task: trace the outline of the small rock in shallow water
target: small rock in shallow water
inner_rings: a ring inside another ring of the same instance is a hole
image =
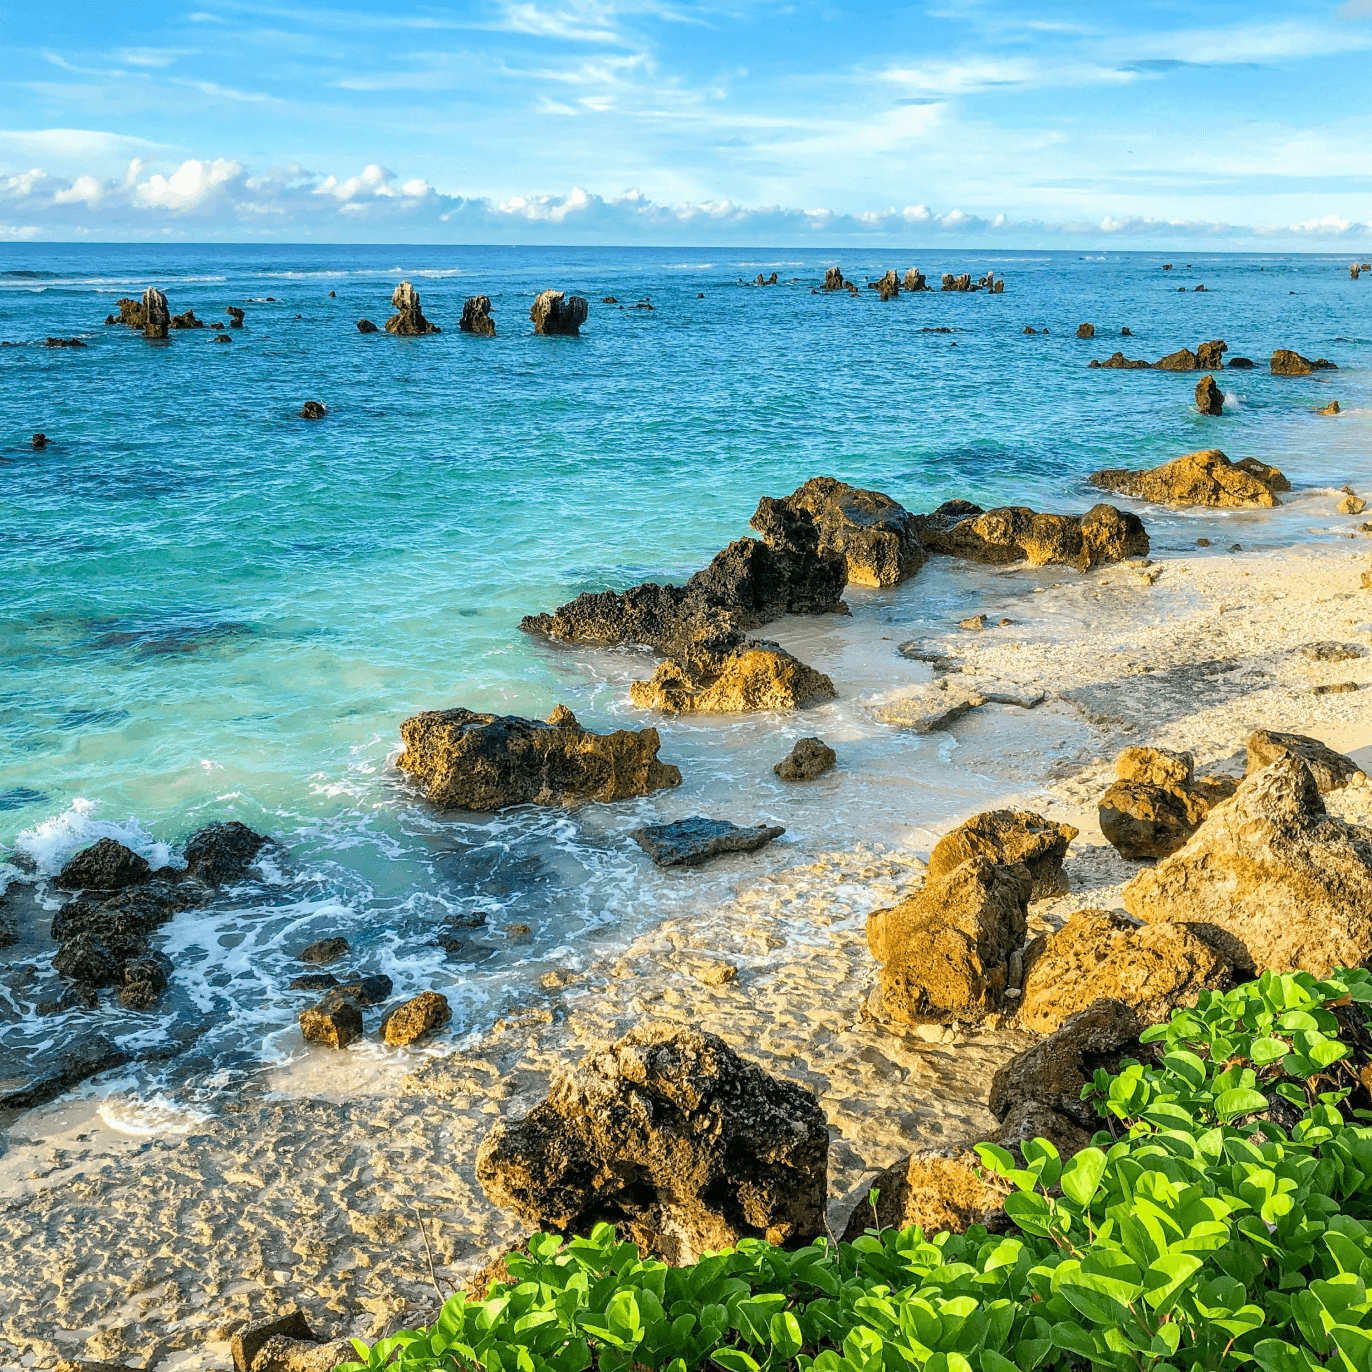
[[[322,419],[326,413],[326,407],[323,403],[308,399],[303,405],[299,414],[303,419],[314,420]]]
[[[299,976],[293,979],[289,984],[288,989],[316,992],[336,987],[340,984],[335,976],[328,973],[313,973]]]
[[[320,965],[335,961],[350,951],[350,943],[344,938],[340,936],[318,940],[305,948],[297,955],[297,960],[309,964]]]
[[[41,451],[47,447],[49,441],[46,433],[41,432],[37,432],[32,435],[31,443],[32,447],[35,451]]]
[[[1316,410],[1315,413],[1326,416],[1338,415],[1341,411],[1339,402],[1333,399],[1329,404]]]
[[[394,1046],[406,1046],[448,1023],[453,1015],[446,996],[432,991],[426,991],[389,1011],[382,1021],[381,1029],[385,1043]]]
[[[314,1006],[303,1011],[299,1017],[302,1034],[307,1041],[320,1043],[342,1049],[363,1033],[363,1021],[360,1009],[353,1001],[332,990]]]
[[[188,839],[184,849],[188,874],[210,886],[218,886],[244,876],[260,850],[269,841],[238,821],[218,821],[205,826]]]
[[[391,978],[384,974],[373,974],[349,979],[338,985],[334,994],[348,998],[364,1008],[374,1007],[385,1001],[392,994],[393,986]]]
[[[630,835],[659,867],[696,866],[727,853],[756,851],[783,834],[786,830],[781,826],[740,827],[726,821],[694,816],[674,823],[648,826],[633,831]]]
[[[370,320],[364,318],[357,321],[357,328],[360,333],[367,334],[371,334],[379,332],[378,326]]]
[[[1363,513],[1367,507],[1367,501],[1353,494],[1347,494],[1339,503],[1337,509],[1340,514],[1355,515]]]
[[[834,766],[836,762],[835,751],[817,737],[807,737],[797,741],[789,755],[773,767],[775,774],[787,781],[813,780]]]
[[[962,630],[978,630],[985,629],[989,623],[988,616],[983,613],[959,621],[958,627]]]
[[[1197,408],[1202,415],[1211,416],[1223,415],[1224,399],[1222,391],[1211,375],[1207,374],[1197,384],[1195,391],[1195,399]]]

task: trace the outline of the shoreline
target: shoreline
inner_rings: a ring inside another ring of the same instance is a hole
[[[940,689],[939,680],[993,680],[1046,697],[1033,710],[997,704],[971,711],[904,758],[910,767],[936,765],[975,779],[966,808],[934,830],[899,811],[901,774],[849,776],[872,813],[864,835],[855,807],[825,826],[791,865],[760,872],[746,858],[727,862],[733,893],[702,908],[686,895],[659,921],[588,967],[554,968],[486,1033],[404,1054],[309,1056],[269,1075],[269,1096],[224,1104],[216,1118],[169,1120],[160,1136],[135,1137],[110,1127],[94,1102],[68,1097],[20,1117],[0,1158],[0,1197],[9,1237],[0,1275],[0,1355],[45,1363],[74,1356],[187,1369],[224,1361],[222,1344],[233,1324],[296,1299],[329,1333],[371,1336],[422,1319],[435,1302],[413,1204],[426,1221],[440,1278],[459,1282],[523,1230],[488,1204],[473,1179],[475,1149],[496,1117],[521,1114],[544,1095],[549,1074],[644,1017],[682,1021],[717,1034],[767,1071],[814,1087],[831,1125],[830,1224],[838,1233],[866,1178],[915,1148],[952,1142],[991,1125],[984,1094],[993,1070],[1030,1040],[1013,1028],[924,1034],[882,1026],[865,1009],[875,970],[862,925],[869,910],[895,902],[919,883],[933,839],[975,811],[1019,805],[1078,826],[1065,866],[1071,892],[1030,906],[1030,936],[1086,906],[1119,907],[1119,888],[1138,868],[1103,842],[1094,813],[1119,749],[1132,743],[1195,750],[1198,770],[1240,772],[1245,735],[1258,726],[1311,734],[1372,767],[1372,655],[1330,663],[1300,650],[1326,640],[1372,647],[1372,596],[1358,584],[1368,545],[1122,563],[1082,576],[1016,566],[977,579],[986,610],[995,612],[997,591],[1020,623],[975,633],[950,629],[937,640],[954,671],[899,657],[897,629],[876,613],[837,624],[788,619],[766,633],[823,671],[828,657],[863,666],[829,720],[853,719],[885,697]],[[1371,824],[1366,787],[1326,796],[1331,811]],[[784,719],[786,732],[817,732],[840,748],[820,710]],[[738,972],[717,985],[701,978],[724,963]],[[1316,688],[1351,681],[1364,689],[1316,695]]]

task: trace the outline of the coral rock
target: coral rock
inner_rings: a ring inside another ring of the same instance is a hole
[[[426,991],[388,1012],[382,1020],[382,1033],[386,1043],[395,1046],[408,1045],[448,1023],[453,1015],[447,997],[432,991]]]
[[[1198,828],[1209,812],[1209,805],[1205,799],[1180,786],[1158,785],[1145,782],[1122,780],[1111,786],[1099,802],[1099,820],[1104,837],[1126,858],[1133,860],[1165,857],[1181,848]]]
[[[783,826],[739,827],[727,821],[695,816],[667,824],[648,826],[632,831],[631,836],[659,867],[696,866],[728,853],[756,851],[785,833]]]
[[[1207,416],[1219,416],[1223,414],[1224,398],[1223,393],[1212,375],[1207,374],[1197,384],[1195,391],[1195,402],[1200,413]]]
[[[187,863],[187,874],[211,886],[217,886],[242,878],[268,840],[238,821],[213,822],[194,833],[186,843],[184,853]]]
[[[836,555],[845,558],[848,583],[876,587],[893,586],[915,575],[927,557],[920,539],[918,518],[883,493],[853,487],[830,477],[814,477],[782,502],[791,510],[804,510],[812,516],[819,531],[818,550],[821,556]]]
[[[1027,560],[1032,567],[1057,563],[1075,566],[1082,570],[1105,563],[1146,555],[1150,548],[1147,533],[1138,517],[1101,503],[1082,516],[1039,514],[1026,507],[1005,507],[983,512],[977,507],[966,508],[966,502],[950,502],[929,515],[919,516],[921,541],[929,550],[984,563],[1003,564]]]
[[[302,1012],[299,1017],[302,1034],[307,1041],[320,1043],[341,1049],[362,1035],[363,1021],[360,1009],[351,999],[330,991],[320,1002]]]
[[[145,881],[153,874],[150,864],[142,857],[112,838],[104,837],[92,846],[75,854],[52,880],[52,885],[60,889],[77,890],[116,891]]]
[[[574,295],[569,297],[564,292],[547,290],[536,297],[530,311],[536,334],[578,336],[581,325],[586,321],[589,311],[589,303],[585,297]]]
[[[1235,464],[1219,449],[1192,452],[1152,469],[1137,471],[1126,469],[1105,469],[1092,473],[1089,479],[1094,486],[1158,503],[1182,506],[1242,507],[1272,507],[1279,504],[1275,493],[1290,490],[1290,483],[1280,471],[1251,458]]]
[[[158,289],[149,287],[144,293],[143,300],[144,333],[148,339],[165,339],[168,335],[171,317],[166,295]]]
[[[494,336],[496,331],[494,322],[490,315],[491,301],[487,295],[468,297],[464,305],[459,327],[461,332],[482,336]]]
[[[1324,793],[1343,788],[1361,771],[1352,759],[1331,749],[1317,739],[1301,735],[1259,729],[1248,737],[1247,750],[1246,777],[1276,761],[1290,756],[1300,759],[1310,771],[1319,790]],[[1327,657],[1316,656],[1318,660],[1331,660]]]
[[[838,695],[829,677],[807,666],[777,645],[751,639],[720,659],[711,659],[703,670],[672,661],[662,664],[648,682],[631,682],[630,699],[637,707],[675,714],[744,713],[768,710],[794,710]]]
[[[817,737],[806,737],[798,740],[789,755],[774,766],[774,773],[785,781],[813,780],[829,770],[836,764],[836,752]]]
[[[402,336],[420,336],[440,333],[441,329],[434,325],[423,315],[419,295],[410,282],[404,280],[393,290],[392,305],[398,312],[386,321],[385,330],[389,333]]]
[[[1052,821],[1032,812],[1013,810],[997,810],[976,815],[940,839],[931,853],[927,871],[929,880],[940,879],[971,858],[981,856],[1002,864],[1023,863],[1032,880],[1031,899],[1038,899],[1056,895],[1065,889],[1062,866],[1068,845],[1080,832],[1072,826]]]

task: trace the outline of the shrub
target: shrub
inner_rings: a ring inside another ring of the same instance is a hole
[[[754,1239],[675,1270],[642,1255],[603,1224],[587,1238],[534,1235],[527,1254],[507,1258],[510,1279],[479,1302],[454,1295],[432,1327],[366,1345],[345,1372],[384,1368],[498,1372],[689,1372],[713,1366],[724,1372],[1064,1372],[1085,1366],[1128,1372],[1255,1367],[1263,1372],[1372,1371],[1372,1135],[1350,1103],[1362,1085],[1353,1065],[1368,1039],[1364,1005],[1372,1001],[1372,977],[1358,969],[1321,981],[1306,974],[1264,977],[1223,995],[1212,993],[1142,1035],[1161,1055],[1097,1077],[1084,1091],[1106,1124],[1090,1147],[1065,1162],[1044,1139],[1023,1145],[1023,1163],[993,1144],[978,1145],[981,1160],[1006,1191],[1004,1210],[1018,1232],[925,1235],[918,1229],[870,1231],[851,1245],[824,1242],[789,1253]],[[1295,1115],[1288,1130],[1274,1119],[1275,1107]]]

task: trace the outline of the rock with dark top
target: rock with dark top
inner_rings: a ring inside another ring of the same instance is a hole
[[[880,300],[885,301],[898,297],[900,290],[900,283],[896,272],[892,269],[887,271],[875,284]]]
[[[826,269],[823,286],[824,291],[844,290],[846,284],[841,271],[839,267],[835,266]]]
[[[298,961],[313,965],[323,965],[333,962],[346,955],[351,947],[347,939],[340,936],[335,936],[316,941],[304,948],[297,956]]]
[[[330,974],[324,974],[334,986],[337,994],[352,1000],[361,1007],[368,1008],[381,1004],[390,997],[393,987],[392,979],[384,974],[374,974],[351,978],[338,984]],[[292,983],[293,988],[300,982],[313,978],[296,978]]]
[[[302,1034],[306,1041],[319,1043],[342,1049],[363,1034],[363,1017],[357,1003],[331,990],[315,1005],[301,1012],[299,1019]]]
[[[1089,323],[1081,323],[1076,330],[1076,336],[1080,339],[1090,339],[1094,337],[1095,333],[1095,328],[1093,324]]]
[[[615,801],[680,784],[681,774],[675,766],[658,761],[660,739],[655,729],[597,734],[565,721],[554,724],[514,717],[474,712],[461,708],[427,712],[408,719],[400,726],[405,748],[396,765],[425,784],[429,801],[444,807],[491,811],[518,804],[571,805],[584,800]]]
[[[119,955],[121,963],[141,952],[148,934],[172,919],[176,913],[195,904],[206,892],[195,883],[158,878],[114,892],[92,892],[63,905],[51,921],[51,937],[61,945],[84,935],[99,940]]]
[[[749,639],[724,652],[693,652],[660,665],[650,680],[630,683],[630,701],[639,707],[675,714],[739,713],[800,709],[838,696],[830,677],[814,670],[773,642]]]
[[[168,322],[171,329],[196,329],[205,327],[204,321],[197,319],[192,308],[179,315],[171,315]]]
[[[230,322],[229,327],[236,329],[243,327],[245,316],[245,310],[239,307],[229,306],[225,308],[225,313],[230,316]]]
[[[1146,360],[1140,359],[1134,360],[1128,359],[1122,351],[1118,350],[1103,362],[1094,359],[1087,365],[1092,368],[1109,369],[1148,369],[1151,365]]]
[[[1177,372],[1195,371],[1199,369],[1199,361],[1196,354],[1184,348],[1165,356],[1154,364],[1155,369]]]
[[[1298,758],[1309,770],[1319,791],[1325,793],[1344,788],[1361,770],[1352,758],[1335,751],[1315,738],[1295,734],[1259,729],[1250,735],[1247,742],[1246,776],[1285,758]]]
[[[365,318],[358,319],[356,327],[361,334],[372,334],[380,331],[375,323]]]
[[[381,1030],[385,1043],[394,1046],[404,1046],[415,1042],[445,1025],[451,1020],[452,1012],[448,1000],[440,993],[426,991],[387,1012],[382,1021]]]
[[[813,780],[829,770],[836,764],[836,752],[817,737],[806,737],[798,740],[789,754],[774,767],[775,774],[784,780],[791,781]]]
[[[114,891],[149,880],[153,870],[145,859],[111,837],[103,837],[90,847],[82,850],[69,859],[51,883],[57,888],[71,890]]]
[[[1117,1071],[1121,1057],[1145,1059],[1149,1052],[1138,1044],[1138,1036],[1144,1026],[1136,1012],[1122,1002],[1101,997],[1049,1035],[1003,1065],[992,1077],[988,1102],[991,1112],[1003,1121],[1026,1107],[1046,1107],[1092,1133],[1101,1125],[1091,1104],[1081,1099],[1082,1088],[1092,1081],[1096,1068]]]
[[[210,886],[218,886],[242,878],[268,840],[238,821],[213,822],[195,832],[186,842],[184,853],[187,863],[187,874]]]
[[[491,301],[489,296],[481,295],[466,298],[459,326],[461,332],[481,336],[494,336],[496,331],[494,322],[490,315]]]
[[[217,333],[214,338],[215,343],[231,343],[232,341],[231,337],[226,333]]]
[[[1006,809],[978,814],[942,837],[931,852],[927,872],[928,880],[942,878],[971,858],[981,856],[1002,864],[1023,863],[1031,878],[1031,899],[1040,899],[1057,895],[1066,889],[1062,868],[1068,845],[1079,833],[1073,826],[1053,821],[1032,812]]]
[[[1211,416],[1219,416],[1223,414],[1224,398],[1223,393],[1212,375],[1207,374],[1197,384],[1195,390],[1195,399],[1197,408],[1202,415]]]
[[[120,312],[118,323],[140,331],[145,328],[147,320],[146,312],[142,301],[129,298],[120,298],[116,303]]]
[[[307,400],[302,406],[299,417],[309,420],[318,420],[324,418],[327,412],[327,408],[322,402]]]
[[[49,441],[45,432],[37,432],[32,435],[31,441],[31,445],[34,451],[41,451],[47,448]]]
[[[329,973],[311,973],[295,977],[289,984],[288,989],[316,992],[327,990],[338,987],[340,983],[336,977]]]
[[[1018,1004],[1018,1025],[1028,1031],[1048,1035],[1103,996],[1127,1004],[1144,1024],[1166,1020],[1175,1008],[1194,1004],[1201,989],[1228,990],[1233,982],[1233,968],[1223,954],[1182,923],[1141,925],[1116,911],[1089,909],[1074,913],[1062,929],[1034,938],[1023,952],[1023,992]]]
[[[804,511],[812,517],[819,533],[818,550],[821,556],[836,555],[845,558],[848,583],[879,587],[895,585],[915,575],[927,557],[920,539],[918,519],[897,502],[880,492],[857,488],[830,477],[815,477],[806,483],[781,502],[791,511]]]
[[[612,1222],[645,1253],[679,1266],[750,1237],[784,1248],[803,1247],[824,1231],[829,1139],[825,1118],[812,1094],[798,1084],[772,1077],[740,1057],[718,1037],[675,1025],[642,1023],[608,1049],[588,1055],[574,1070],[555,1077],[547,1098],[516,1123],[498,1123],[477,1152],[477,1178],[491,1203],[513,1211],[526,1226],[564,1233],[587,1233],[597,1222]]]
[[[6,1083],[0,1091],[0,1110],[19,1110],[30,1109],[54,1099],[81,1082],[101,1072],[125,1064],[129,1055],[101,1034],[89,1034],[61,1048],[50,1048],[37,1055],[28,1071],[27,1080]]]
[[[149,287],[145,292],[142,301],[145,321],[144,328],[145,336],[150,339],[165,339],[168,335],[171,317],[166,295],[158,289]]]
[[[386,321],[385,330],[391,334],[401,336],[421,336],[441,333],[441,329],[431,323],[422,313],[419,295],[410,282],[402,280],[393,291],[391,306],[398,312]]]
[[[1306,970],[1323,977],[1336,967],[1360,965],[1372,955],[1372,832],[1328,814],[1310,769],[1299,756],[1288,755],[1248,775],[1228,802],[1215,809],[1184,847],[1134,878],[1122,891],[1126,910],[1146,923],[1175,922],[1190,924],[1239,970]]]
[[[576,295],[568,296],[562,291],[547,290],[536,296],[530,311],[535,333],[541,335],[578,336],[581,325],[586,322],[589,312],[589,303],[585,297]]]
[[[1235,356],[1230,359],[1226,365],[1230,369],[1250,370],[1255,368],[1256,364],[1250,358],[1239,356]]]
[[[1223,367],[1223,355],[1227,350],[1227,344],[1222,340],[1210,340],[1199,345],[1196,352],[1198,367],[1202,370],[1210,371],[1219,369]]]
[[[62,943],[52,960],[53,969],[61,975],[84,985],[99,987],[117,985],[123,981],[124,958],[96,935],[81,933]]]
[[[1290,490],[1290,483],[1280,471],[1253,458],[1234,463],[1219,449],[1208,449],[1189,453],[1153,469],[1142,471],[1107,469],[1092,473],[1089,480],[1097,487],[1157,503],[1181,506],[1244,507],[1272,507],[1280,504],[1276,493]]]
[[[88,346],[82,339],[74,337],[70,338],[48,336],[45,340],[45,346],[51,348],[84,348]]]
[[[231,1341],[231,1354],[236,1372],[253,1372],[253,1364],[264,1344],[274,1337],[283,1337],[302,1342],[316,1342],[316,1337],[307,1322],[305,1315],[296,1307],[284,1312],[249,1322],[235,1332]]]
[[[977,855],[941,876],[928,878],[923,888],[900,904],[870,913],[866,928],[869,950],[882,965],[874,1005],[883,1016],[905,1024],[975,1022],[1004,1008],[1011,955],[1023,944],[1032,879],[1023,864],[1004,865]]]
[[[726,821],[695,816],[666,824],[646,826],[629,834],[659,867],[698,866],[727,853],[756,851],[783,834],[786,830],[781,826],[740,827]]]
[[[927,550],[985,563],[1004,564],[1026,560],[1033,566],[1061,563],[1085,570],[1097,565],[1145,555],[1149,552],[1149,537],[1138,517],[1102,503],[1081,516],[1040,514],[1026,507],[1007,507],[983,512],[974,506],[964,513],[965,502],[950,502],[928,515],[917,516],[921,540]]]
[[[173,968],[169,958],[159,952],[150,952],[125,963],[123,967],[123,984],[118,994],[119,1003],[125,1008],[142,1011],[151,1010],[169,984]]]

